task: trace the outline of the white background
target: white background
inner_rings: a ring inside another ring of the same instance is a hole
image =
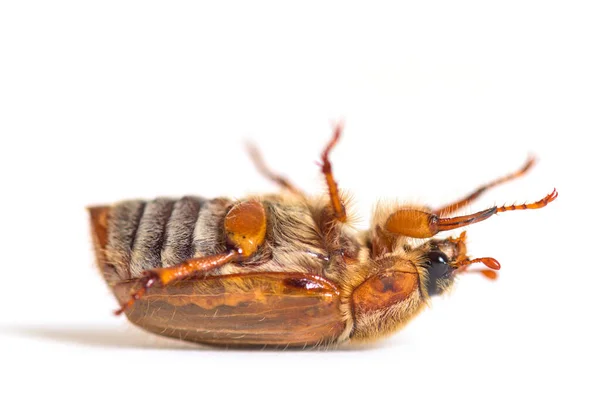
[[[598,286],[597,210],[598,148],[600,95],[599,14],[596,2],[514,1],[446,1],[349,4],[305,1],[293,7],[279,2],[221,2],[218,7],[189,2],[20,2],[3,2],[0,8],[0,285],[0,404],[5,405],[205,405],[481,405],[538,405],[552,401],[570,405],[598,405]],[[397,335],[361,350],[319,351],[226,351],[192,346],[145,334],[110,313],[117,305],[95,268],[84,206],[135,197],[190,194],[238,196],[277,189],[256,173],[243,148],[243,140],[255,141],[271,165],[314,194],[324,191],[315,161],[338,119],[346,122],[342,141],[331,157],[341,187],[353,192],[363,226],[367,225],[371,206],[381,197],[417,200],[434,205],[455,199],[482,183],[519,167],[530,152],[540,158],[538,166],[525,178],[488,193],[469,209],[478,210],[497,204],[537,200],[556,187],[560,198],[543,210],[503,214],[469,228],[470,251],[473,256],[494,256],[502,263],[501,277],[493,283],[475,275],[462,278],[451,296],[434,300],[433,306]]]

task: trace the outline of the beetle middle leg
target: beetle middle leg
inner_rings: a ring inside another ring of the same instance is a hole
[[[329,160],[329,155],[334,146],[337,144],[341,135],[342,125],[338,124],[335,128],[332,138],[324,150],[321,156],[322,161],[321,165],[321,169],[326,181],[330,197],[330,201],[334,216],[340,222],[346,222],[347,218],[346,209],[341,197],[337,184],[333,176],[331,163]]]
[[[272,171],[266,164],[262,155],[257,147],[253,144],[248,143],[246,146],[251,159],[259,172],[262,175],[278,185],[282,188],[296,195],[300,196],[304,196],[304,193],[285,177]]]
[[[470,194],[463,198],[457,201],[433,211],[433,213],[437,215],[448,215],[455,212],[471,203],[486,191],[494,187],[520,177],[527,173],[535,163],[535,157],[529,157],[525,164],[518,170],[505,176],[483,185],[478,188]]]
[[[242,262],[252,256],[258,249],[265,239],[267,221],[264,206],[260,202],[251,200],[241,202],[233,206],[225,217],[223,225],[229,247],[227,251],[214,255],[189,259],[177,265],[145,271],[139,281],[140,287],[131,295],[130,299],[115,312],[117,316],[130,307],[147,292],[149,288],[157,284],[164,286],[180,280],[210,271],[232,262]]]

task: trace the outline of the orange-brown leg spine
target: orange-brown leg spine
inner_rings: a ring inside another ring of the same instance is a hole
[[[322,161],[321,165],[321,169],[326,181],[330,197],[330,202],[335,218],[340,222],[346,222],[347,218],[345,207],[341,198],[337,184],[333,176],[331,163],[329,160],[329,155],[334,146],[336,145],[340,138],[342,129],[342,125],[338,124],[335,128],[332,138],[324,150],[321,156]]]
[[[520,169],[512,173],[481,186],[467,196],[457,201],[436,210],[433,213],[437,215],[448,215],[455,212],[471,203],[486,191],[494,187],[520,177],[527,173],[535,163],[535,159],[531,156]]]

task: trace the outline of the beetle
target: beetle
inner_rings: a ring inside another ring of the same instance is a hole
[[[467,256],[465,231],[455,238],[435,239],[436,234],[483,221],[498,213],[542,208],[558,197],[556,189],[538,202],[507,206],[495,206],[472,214],[452,216],[490,188],[521,176],[529,170],[534,161],[531,157],[520,170],[482,186],[464,198],[435,210],[422,206],[379,205],[374,211],[371,227],[363,232],[351,228],[344,198],[335,181],[329,156],[341,136],[342,126],[336,125],[331,139],[322,153],[320,165],[329,192],[323,197],[309,197],[285,178],[271,171],[254,148],[250,151],[260,172],[284,189],[280,195],[251,196],[238,201],[226,198],[208,199],[188,195],[180,199],[130,200],[107,206],[89,207],[96,258],[103,275],[121,305],[116,314],[124,313],[132,323],[157,334],[212,345],[241,346],[328,346],[342,343],[373,340],[397,331],[420,312],[432,297],[448,292],[457,276],[466,272],[471,264],[480,263],[487,267],[476,271],[493,280],[501,264],[492,257],[471,258]]]

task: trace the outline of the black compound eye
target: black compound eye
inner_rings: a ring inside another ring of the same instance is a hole
[[[449,262],[448,258],[444,253],[437,251],[433,251],[428,254],[429,263],[429,269],[430,276],[435,276],[435,278],[439,278],[443,276],[448,273],[449,267]]]
[[[427,286],[427,289],[430,296],[441,294],[440,286],[437,282],[441,279],[447,279],[451,277],[452,268],[450,267],[448,257],[443,253],[439,251],[432,251],[428,253],[428,274],[429,278]]]

